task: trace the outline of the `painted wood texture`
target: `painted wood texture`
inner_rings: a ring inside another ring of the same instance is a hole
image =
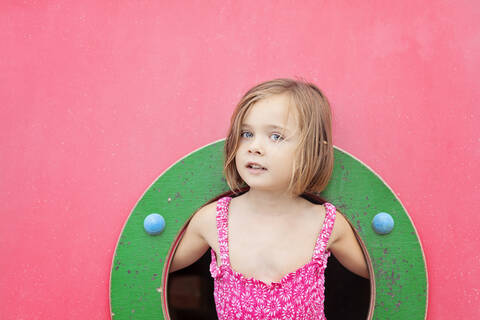
[[[168,169],[148,188],[131,213],[118,241],[112,266],[110,288],[112,319],[166,319],[166,311],[167,264],[172,255],[173,247],[188,220],[196,210],[206,202],[229,190],[222,173],[224,139],[220,140],[195,151],[180,160]],[[327,189],[319,195],[332,203],[350,220],[365,244],[372,262],[376,292],[373,319],[426,319],[427,281],[424,256],[416,231],[407,213],[399,200],[383,180],[359,160],[339,148],[335,148],[335,165],[333,175]],[[395,221],[395,227],[389,235],[377,235],[370,226],[374,215],[382,211],[390,213]],[[144,218],[151,213],[158,213],[164,216],[166,223],[165,229],[161,235],[149,236],[143,229]]]

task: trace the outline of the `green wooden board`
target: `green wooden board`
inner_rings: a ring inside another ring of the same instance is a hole
[[[222,139],[195,151],[180,160],[165,171],[146,191],[136,205],[126,222],[118,241],[112,265],[110,284],[110,305],[113,319],[169,319],[166,298],[166,293],[168,274],[167,265],[170,260],[182,229],[194,212],[206,202],[229,190],[222,173],[224,140]],[[349,220],[356,229],[364,243],[372,263],[374,286],[373,294],[374,302],[373,319],[425,319],[427,302],[427,279],[424,255],[415,229],[405,209],[386,183],[368,167],[346,152],[335,147],[335,163],[333,175],[327,188],[320,196],[335,205]],[[387,212],[394,218],[395,226],[392,232],[386,235],[377,235],[371,227],[372,218],[379,212]],[[165,218],[166,224],[165,230],[159,235],[151,236],[144,231],[143,224],[145,217],[152,213],[159,213]]]

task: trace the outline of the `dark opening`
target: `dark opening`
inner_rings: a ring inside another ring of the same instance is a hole
[[[324,307],[325,317],[329,320],[366,320],[368,315],[370,302],[370,280],[364,278],[352,273],[341,265],[332,253],[328,260],[327,267],[325,274],[325,298]]]
[[[210,274],[209,268],[211,260],[210,248],[200,259],[190,266],[169,274],[167,290],[167,296],[170,319],[175,320],[197,320],[216,319],[217,317],[213,295],[213,279]],[[370,311],[371,289],[371,281],[354,274],[342,266],[332,253],[329,259],[325,273],[325,315],[328,320],[365,320],[373,315]],[[315,195],[306,194],[302,196],[311,202],[321,204],[326,201]],[[227,195],[232,196],[231,192],[219,196],[209,202],[215,201],[221,197]]]
[[[171,320],[206,320],[217,319],[217,316],[213,294],[214,287],[213,284],[213,279],[210,274],[209,267],[211,260],[210,248],[201,258],[191,265],[185,268],[169,274],[169,278],[167,288],[167,297],[169,308],[169,312]]]

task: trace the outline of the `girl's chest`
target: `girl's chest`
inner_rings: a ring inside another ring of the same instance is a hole
[[[282,223],[278,223],[262,221],[253,223],[248,221],[237,222],[232,219],[228,233],[228,245],[231,267],[235,271],[242,274],[246,277],[252,277],[267,283],[280,281],[286,275],[295,271],[311,261],[318,236],[321,229],[321,219],[299,219]],[[217,242],[214,248],[215,252],[219,252]],[[217,265],[221,264],[219,256],[217,254]]]

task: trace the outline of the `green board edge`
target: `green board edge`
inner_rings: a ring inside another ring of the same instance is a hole
[[[110,278],[110,304],[112,319],[168,319],[166,307],[167,261],[171,257],[174,245],[185,225],[195,211],[208,201],[229,190],[222,172],[224,138],[194,151],[178,161],[159,176],[140,198],[127,220],[118,240],[112,263]],[[333,174],[328,187],[319,195],[334,205],[347,217],[363,241],[371,261],[375,281],[373,319],[425,319],[428,298],[426,264],[421,244],[414,226],[403,205],[384,181],[372,170],[360,161],[340,148],[334,147],[335,162]],[[377,235],[371,227],[372,218],[379,212],[387,212],[395,219],[395,226],[392,232],[386,235]],[[145,217],[152,213],[159,213],[165,218],[166,226],[161,235],[151,236],[144,231],[143,224]]]

